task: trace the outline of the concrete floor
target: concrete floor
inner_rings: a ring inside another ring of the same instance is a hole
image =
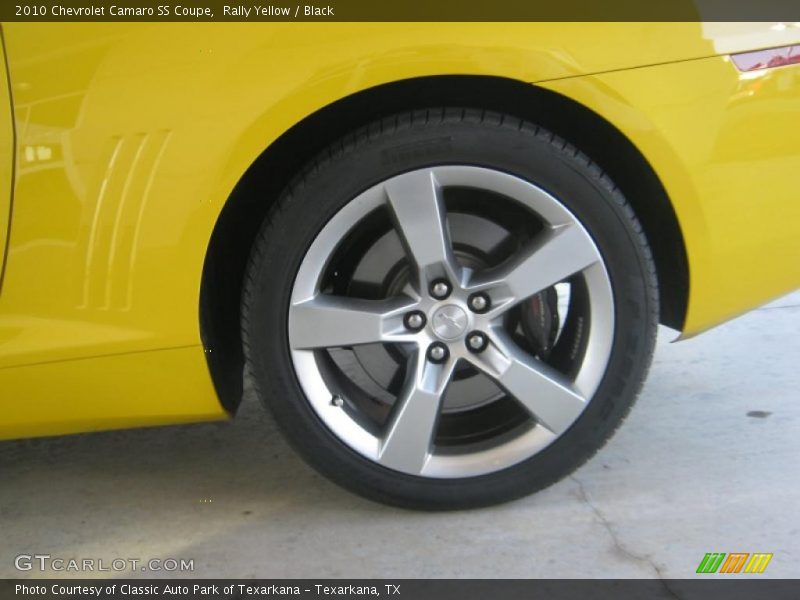
[[[288,448],[263,410],[249,397],[235,422],[138,430],[0,443],[0,577],[17,577],[12,558],[21,553],[45,553],[60,557],[194,559],[194,577],[223,577],[691,577],[705,552],[774,552],[774,557],[763,577],[800,577],[800,481],[800,294],[795,294],[690,341],[669,345],[670,332],[663,330],[649,382],[629,419],[606,448],[573,476],[532,497],[492,509],[446,514],[415,513],[377,505],[346,493],[312,472]]]

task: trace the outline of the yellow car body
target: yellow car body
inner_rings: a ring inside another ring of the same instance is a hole
[[[5,65],[0,102],[0,246],[3,262],[0,296],[0,439],[225,418],[239,399],[227,401],[213,361],[227,348],[217,343],[201,302],[204,292],[213,296],[229,264],[208,265],[216,229],[251,166],[269,153],[261,181],[281,181],[280,152],[297,152],[286,140],[333,106],[346,106],[350,98],[361,97],[359,108],[380,112],[378,91],[401,81],[424,85],[454,75],[479,98],[481,85],[514,83],[594,115],[642,157],[664,190],[675,223],[644,222],[651,242],[672,226],[682,243],[659,257],[673,274],[660,276],[673,292],[671,324],[689,337],[800,286],[800,117],[800,64],[741,73],[730,55],[800,43],[800,29],[791,24],[615,23],[286,23],[105,23],[83,24],[9,23],[2,25]],[[236,369],[228,376],[236,390]],[[671,281],[683,271],[684,283]],[[631,203],[645,207],[650,198]]]

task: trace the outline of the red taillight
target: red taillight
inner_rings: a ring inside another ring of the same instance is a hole
[[[796,64],[800,64],[800,45],[782,46],[781,47],[736,54],[731,55],[731,59],[740,71],[746,72],[778,67]]]

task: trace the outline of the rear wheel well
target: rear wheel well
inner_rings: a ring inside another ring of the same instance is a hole
[[[362,91],[323,108],[289,129],[260,155],[242,177],[224,206],[211,237],[203,272],[200,303],[201,331],[213,380],[223,405],[231,412],[238,406],[243,388],[243,356],[240,331],[240,300],[245,269],[252,244],[270,207],[294,175],[317,154],[337,139],[374,120],[399,112],[436,106],[458,106],[490,110],[512,115],[541,125],[568,141],[590,157],[610,176],[626,197],[642,225],[654,255],[660,287],[661,322],[676,329],[682,329],[688,298],[688,265],[683,238],[672,205],[657,175],[635,146],[616,128],[594,112],[563,96],[522,82],[502,78],[479,76],[438,76],[399,81]]]

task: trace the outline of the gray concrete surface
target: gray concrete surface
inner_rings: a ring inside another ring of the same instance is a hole
[[[800,577],[800,480],[800,294],[795,294],[692,340],[670,345],[668,331],[662,331],[652,373],[636,408],[613,440],[592,460],[571,477],[534,496],[492,509],[445,514],[415,513],[377,505],[345,493],[310,470],[288,448],[263,410],[250,397],[235,422],[104,433],[38,440],[0,443],[0,577],[19,577],[12,560],[21,553],[87,558],[193,558],[195,577],[691,577],[705,552],[772,552],[775,556],[763,576]]]

